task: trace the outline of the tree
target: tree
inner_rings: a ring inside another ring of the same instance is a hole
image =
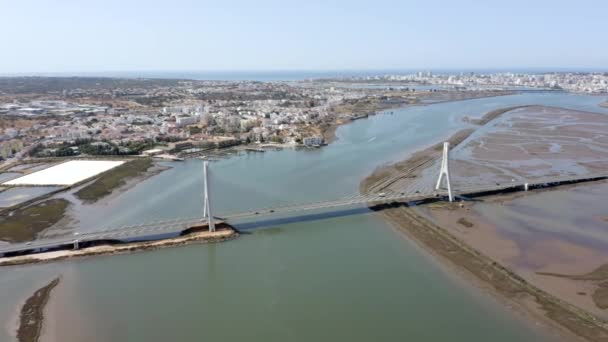
[[[201,121],[203,125],[208,126],[206,127],[212,126],[216,124],[215,119],[214,119],[212,114],[208,113],[204,114]]]
[[[197,126],[189,126],[189,132],[192,136],[192,134],[197,134],[202,133],[202,128],[201,128]]]

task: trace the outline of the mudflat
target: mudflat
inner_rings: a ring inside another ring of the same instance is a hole
[[[42,330],[44,318],[44,309],[49,300],[51,292],[60,283],[60,278],[55,278],[51,282],[39,289],[30,297],[26,301],[21,310],[19,320],[19,326],[17,332],[17,340],[20,342],[37,342],[40,338]]]
[[[550,197],[561,191],[566,199],[580,188],[579,195],[589,193],[594,188],[604,200],[608,182],[579,186],[572,185],[560,189],[486,198],[483,202],[439,203],[424,207],[386,206],[378,213],[399,230],[414,240],[439,259],[469,275],[474,280],[533,317],[539,318],[563,332],[568,340],[579,338],[589,341],[608,341],[608,329],[604,319],[608,316],[604,310],[608,305],[608,255],[608,239],[598,243],[598,236],[603,237],[608,220],[604,211],[586,213],[597,227],[571,213],[586,204],[558,204],[553,208],[563,216],[549,214],[528,203],[518,203],[516,199],[545,194]],[[608,117],[601,114],[540,106],[525,106],[490,112],[476,122],[481,125],[476,131],[460,132],[452,137],[451,166],[452,184],[477,183],[508,182],[515,178],[532,179],[537,177],[608,172]],[[419,152],[401,162],[379,168],[359,185],[362,193],[401,191],[421,179],[430,177],[439,160],[441,144],[437,144]],[[524,212],[524,216],[509,220],[498,220],[509,204]],[[592,197],[587,202],[604,203]],[[539,203],[548,203],[545,197]],[[493,207],[495,215],[488,214]],[[566,216],[572,219],[564,223]],[[523,235],[520,231],[532,232]]]
[[[452,179],[455,184],[508,182],[514,179],[521,180],[552,176],[577,175],[608,172],[608,115],[554,107],[538,106],[527,106],[512,110],[501,117],[486,124],[480,132],[460,146],[451,154],[451,166],[454,171]]]
[[[483,202],[466,202],[457,206],[433,205],[418,209],[423,215],[472,247],[509,268],[532,284],[603,319],[608,319],[607,289],[608,285],[608,236],[604,233],[608,227],[608,217],[602,204],[608,189],[608,181],[592,183],[545,191],[535,191],[523,194],[486,197]],[[470,225],[462,225],[463,220]]]

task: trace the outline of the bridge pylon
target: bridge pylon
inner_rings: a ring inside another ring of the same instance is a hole
[[[204,200],[203,217],[208,219],[208,227],[210,232],[215,232],[215,227],[214,220],[212,212],[212,207],[209,194],[210,192],[209,176],[208,165],[208,161],[203,161],[204,189]]]
[[[438,180],[436,185],[435,190],[439,190],[444,179],[447,186],[449,201],[453,203],[453,196],[452,192],[449,171],[449,148],[450,142],[444,142],[443,149],[443,155],[442,160],[441,167]]]

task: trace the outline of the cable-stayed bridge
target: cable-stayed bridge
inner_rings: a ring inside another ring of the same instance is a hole
[[[101,228],[85,233],[75,233],[69,236],[46,238],[25,243],[19,243],[0,247],[0,254],[37,250],[36,251],[72,246],[76,248],[80,244],[92,241],[121,241],[150,240],[178,234],[191,227],[206,224],[210,231],[214,231],[216,222],[253,220],[270,215],[284,216],[302,212],[321,211],[360,206],[368,207],[393,203],[415,203],[420,204],[425,202],[446,199],[451,201],[456,197],[471,197],[507,191],[525,191],[529,189],[588,181],[607,179],[608,174],[596,174],[543,177],[527,180],[512,180],[511,182],[478,184],[470,183],[459,183],[456,190],[451,183],[448,164],[448,154],[449,146],[446,143],[439,173],[440,176],[436,184],[431,183],[429,177],[420,177],[415,179],[406,186],[390,191],[354,195],[332,200],[318,201],[280,205],[264,208],[258,208],[222,213],[214,215],[211,199],[209,195],[211,185],[209,181],[208,162],[204,161],[204,175],[205,181],[203,215],[196,217],[171,219],[126,226]],[[395,176],[381,182],[381,189],[401,178],[411,176],[412,169],[408,169]],[[437,160],[425,160],[424,167]]]

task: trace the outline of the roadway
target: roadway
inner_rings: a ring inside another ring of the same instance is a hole
[[[126,241],[131,240],[146,240],[160,235],[177,234],[186,229],[206,222],[206,218],[201,217],[179,218],[145,223],[134,225],[100,229],[95,231],[52,238],[46,238],[26,243],[17,243],[4,246],[0,246],[0,254],[31,250],[41,250],[59,247],[65,245],[72,245],[76,239],[81,243],[89,241],[110,240]],[[403,192],[376,193],[365,195],[355,195],[335,200],[295,204],[248,210],[220,215],[220,220],[241,220],[255,218],[267,215],[273,215],[288,214],[303,211],[322,210],[361,205],[370,206],[385,203],[406,202],[418,202],[447,196],[447,191],[443,190],[437,191],[427,190],[423,192],[412,189],[408,189]],[[469,186],[454,191],[454,195],[463,197],[474,196],[485,193],[512,190],[523,190],[526,182],[516,181],[502,184]],[[604,174],[592,174],[584,176],[543,177],[527,183],[530,189],[552,185],[606,179],[608,175]]]

